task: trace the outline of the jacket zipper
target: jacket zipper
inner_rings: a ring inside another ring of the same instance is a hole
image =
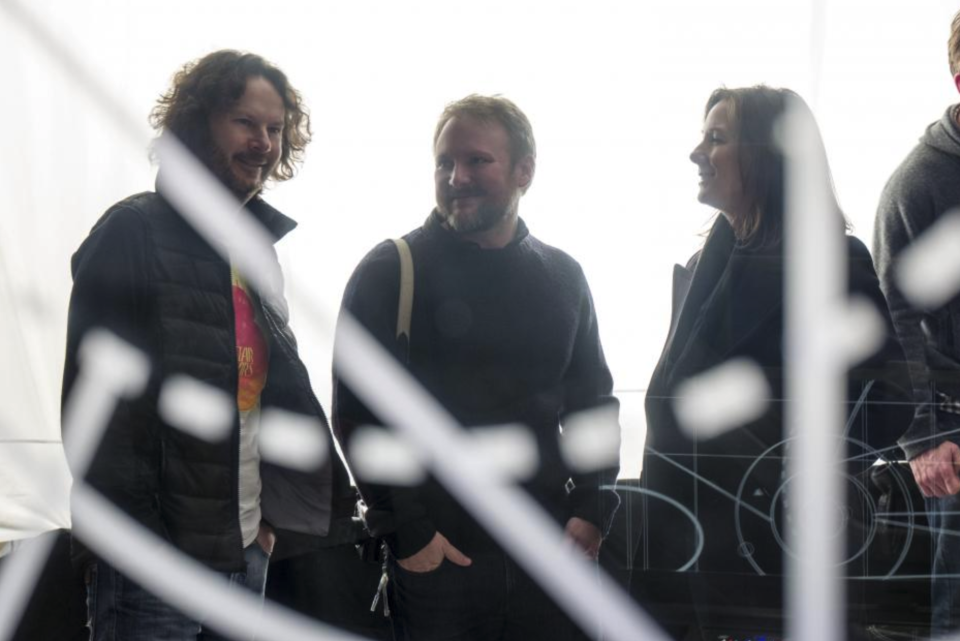
[[[261,302],[261,308],[270,328],[271,333],[276,339],[286,358],[294,367],[299,383],[314,407],[315,413],[320,420],[329,433],[330,428],[325,414],[309,383],[309,378],[304,364],[296,354],[295,349],[283,333],[268,306]]]
[[[240,432],[242,428],[239,415],[239,405],[236,416],[237,425],[235,454],[236,470],[234,477],[236,481],[235,489],[236,493],[235,514],[240,547],[240,553],[241,565],[245,564],[243,532],[240,516],[240,477],[241,439]],[[233,397],[235,404],[238,395],[239,383],[239,365],[236,360],[237,337],[236,332],[236,310],[234,301],[232,265],[228,261],[227,266],[228,287],[231,310],[231,344],[233,348],[234,359],[233,366]]]

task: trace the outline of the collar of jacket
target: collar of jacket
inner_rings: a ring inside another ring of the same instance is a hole
[[[736,318],[742,321],[733,323],[728,334],[718,343],[712,341],[718,364],[763,324],[771,313],[783,305],[783,261],[782,244],[762,250],[750,249],[738,246],[732,228],[723,216],[719,216],[710,232],[702,250],[692,259],[685,270],[692,273],[688,292],[676,302],[680,307],[674,311],[677,322],[671,333],[666,350],[669,362],[674,363],[683,356],[685,346],[722,319],[727,319],[730,310],[736,310]],[[729,295],[725,300],[719,300],[716,294],[727,281],[733,281],[725,290]]]
[[[244,206],[267,230],[273,238],[274,242],[278,241],[291,231],[297,227],[298,223],[269,204],[257,195]],[[174,211],[183,218],[164,195],[161,181],[158,174],[155,188],[156,192],[168,205]]]
[[[529,235],[529,231],[522,218],[518,218],[517,230],[513,239],[504,247],[498,250],[483,250],[475,243],[465,239],[459,234],[444,227],[438,211],[434,209],[427,218],[423,226],[423,231],[428,238],[433,238],[443,243],[464,248],[473,248],[483,251],[503,251],[511,249],[521,244]]]

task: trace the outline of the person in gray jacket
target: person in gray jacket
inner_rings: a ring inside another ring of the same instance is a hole
[[[908,302],[895,280],[899,254],[945,215],[960,214],[960,103],[947,108],[942,118],[929,126],[917,145],[891,176],[883,192],[877,214],[873,248],[877,271],[900,339],[909,361],[916,406],[914,421],[898,442],[908,458],[915,478],[925,497],[936,550],[931,591],[933,608],[932,632],[937,635],[960,627],[960,541],[953,532],[960,530],[960,478],[957,471],[960,466],[960,296],[939,309],[918,309]],[[960,92],[960,16],[960,12],[953,18],[949,42],[949,62],[954,83]]]

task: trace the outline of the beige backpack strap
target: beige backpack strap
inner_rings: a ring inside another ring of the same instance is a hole
[[[409,357],[410,332],[414,287],[414,271],[412,255],[409,245],[403,238],[392,239],[397,248],[400,260],[400,286],[396,332],[397,341],[405,340],[404,346]]]

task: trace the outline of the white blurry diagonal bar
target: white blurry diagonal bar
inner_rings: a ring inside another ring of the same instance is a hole
[[[262,633],[261,638],[281,638],[287,641],[306,641],[319,638],[344,641],[360,641],[360,637],[337,630],[284,608],[266,603],[260,611],[260,600],[243,590],[232,589],[221,576],[211,572],[135,522],[87,484],[83,478],[119,398],[136,395],[146,384],[150,367],[144,355],[111,334],[101,330],[87,335],[79,348],[82,355],[80,374],[67,402],[64,423],[67,450],[76,479],[73,491],[72,511],[74,528],[95,554],[196,619],[202,619],[236,638],[243,638],[256,629]],[[12,556],[0,579],[0,641],[6,641],[14,631],[54,539],[50,535]]]
[[[77,477],[82,477],[92,463],[106,425],[113,413],[118,399],[137,397],[146,386],[150,372],[150,362],[144,354],[106,330],[99,329],[88,332],[78,347],[78,359],[80,371],[64,409],[63,417],[64,449],[73,474]]]
[[[286,641],[313,641],[317,639],[332,641],[363,641],[364,637],[338,629],[268,601],[263,602],[251,592],[230,587],[224,578],[184,555],[171,545],[142,527],[83,482],[77,482],[74,489],[74,526],[96,554],[154,592],[161,598],[191,616],[235,639],[282,639]]]
[[[166,131],[156,143],[155,147],[161,168],[158,177],[163,194],[200,234],[254,286],[265,302],[272,306],[281,303],[283,285],[279,265],[274,256],[273,241],[266,229],[248,212],[242,208],[236,199],[175,136]]]
[[[143,355],[107,332],[100,330],[87,335],[79,349],[81,370],[66,405],[64,415],[64,446],[75,476],[81,477],[92,460],[106,424],[114,411],[118,398],[137,395],[146,384],[150,367]],[[53,546],[56,534],[52,533],[34,540],[9,557],[0,578],[0,641],[7,641],[16,631],[26,605]],[[113,540],[107,531],[102,533],[106,540]]]
[[[53,548],[58,532],[52,531],[24,543],[22,548],[17,550],[6,557],[0,577],[0,637],[0,641],[8,641],[16,634],[31,594],[36,585]]]
[[[591,635],[596,635],[598,622],[602,622],[604,638],[614,641],[633,641],[639,638],[653,640],[666,638],[651,620],[633,604],[622,590],[611,587],[612,581],[597,582],[593,569],[585,560],[574,555],[564,543],[560,530],[540,506],[521,490],[498,481],[488,462],[474,455],[465,443],[469,442],[466,434],[452,417],[351,317],[343,314],[338,325],[335,367],[354,392],[384,421],[398,427],[416,447],[441,482],[498,541],[525,570]]]
[[[834,497],[840,497],[839,475],[835,473],[839,457],[835,437],[841,430],[843,356],[838,356],[833,334],[833,323],[844,303],[845,280],[843,236],[827,190],[826,167],[816,148],[817,127],[799,107],[789,108],[781,141],[787,156],[785,230],[786,276],[785,357],[786,366],[787,430],[797,441],[787,461],[789,477],[795,478],[789,498],[793,508],[805,518],[788,545],[798,553],[790,556],[789,579],[786,587],[789,611],[787,638],[829,641],[843,639],[844,594],[838,575],[841,537],[834,537]]]

